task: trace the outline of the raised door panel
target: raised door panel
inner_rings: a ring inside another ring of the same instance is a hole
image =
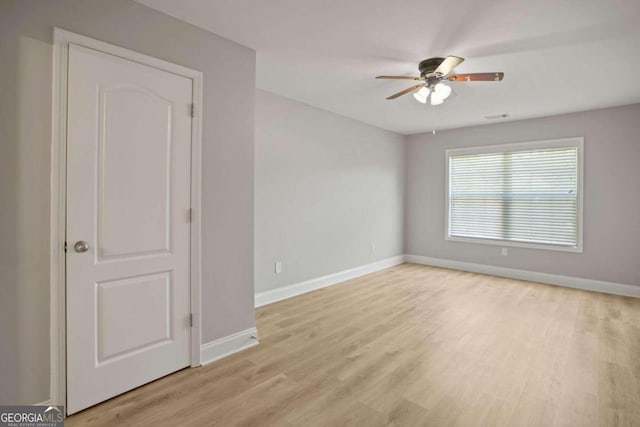
[[[97,307],[95,320],[97,365],[110,362],[117,359],[129,356],[136,352],[145,351],[154,346],[159,345],[172,339],[172,281],[170,272],[120,279],[96,284],[96,303]]]
[[[145,89],[133,86],[117,86],[102,89],[100,94],[97,196],[98,200],[97,216],[98,220],[98,259],[159,253],[170,251],[171,162],[171,137],[172,107],[169,101]]]

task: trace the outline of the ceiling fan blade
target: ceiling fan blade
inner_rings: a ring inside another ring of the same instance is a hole
[[[390,100],[392,100],[406,94],[416,90],[417,89],[423,86],[423,84],[417,84],[397,93],[390,96],[385,99]]]
[[[442,75],[446,75],[450,73],[453,69],[464,61],[464,58],[453,56],[448,56],[436,69],[434,72]]]
[[[447,77],[449,81],[457,82],[462,81],[500,81],[504,78],[504,73],[500,72],[493,72],[489,73],[478,73],[458,74],[454,74]]]
[[[421,80],[421,77],[405,76],[377,76],[376,79],[392,79],[411,80]]]

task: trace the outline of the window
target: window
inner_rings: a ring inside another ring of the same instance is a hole
[[[447,239],[452,240],[582,252],[582,156],[583,138],[569,138],[569,139],[447,150],[448,177],[447,206]]]

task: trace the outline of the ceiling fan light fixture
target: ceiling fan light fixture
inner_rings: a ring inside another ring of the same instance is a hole
[[[430,93],[430,89],[428,87],[424,86],[423,87],[413,94],[414,98],[419,102],[425,104]]]
[[[443,100],[449,97],[452,91],[451,87],[440,82],[434,87],[434,91],[437,95],[437,96]]]
[[[431,105],[433,106],[442,104],[444,102],[444,98],[442,98],[435,90],[431,95]]]
[[[389,76],[385,75],[376,77],[378,79],[412,80],[419,83],[413,85],[386,98],[388,100],[393,100],[401,96],[411,93],[418,102],[425,104],[430,96],[431,98],[431,105],[439,105],[452,94],[452,88],[442,81],[453,82],[500,81],[505,77],[503,72],[468,73],[462,74],[453,73],[453,69],[458,65],[464,61],[464,58],[453,56],[449,56],[446,58],[439,57],[426,59],[420,62],[418,66],[420,73],[420,77],[416,77],[404,75],[398,76]]]

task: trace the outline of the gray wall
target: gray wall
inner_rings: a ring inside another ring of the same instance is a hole
[[[477,263],[636,285],[640,285],[640,121],[640,104],[537,119],[443,131],[436,134],[419,134],[408,137],[405,248],[406,253],[410,254]],[[584,252],[581,254],[508,247],[508,256],[502,258],[499,246],[445,241],[445,149],[452,148],[550,139],[584,135]]]
[[[204,72],[203,169],[203,343],[254,326],[253,293],[254,82],[255,78],[255,52],[129,0],[1,0],[0,5],[0,177],[0,404],[37,402],[49,399],[49,192],[51,127],[52,31],[56,26],[195,69]]]
[[[341,271],[403,253],[404,140],[402,136],[266,92],[258,90],[256,97],[256,177],[255,200],[255,255],[256,293]],[[283,261],[283,272],[275,275],[274,264],[278,260]],[[375,253],[370,251],[370,243],[375,243]]]

